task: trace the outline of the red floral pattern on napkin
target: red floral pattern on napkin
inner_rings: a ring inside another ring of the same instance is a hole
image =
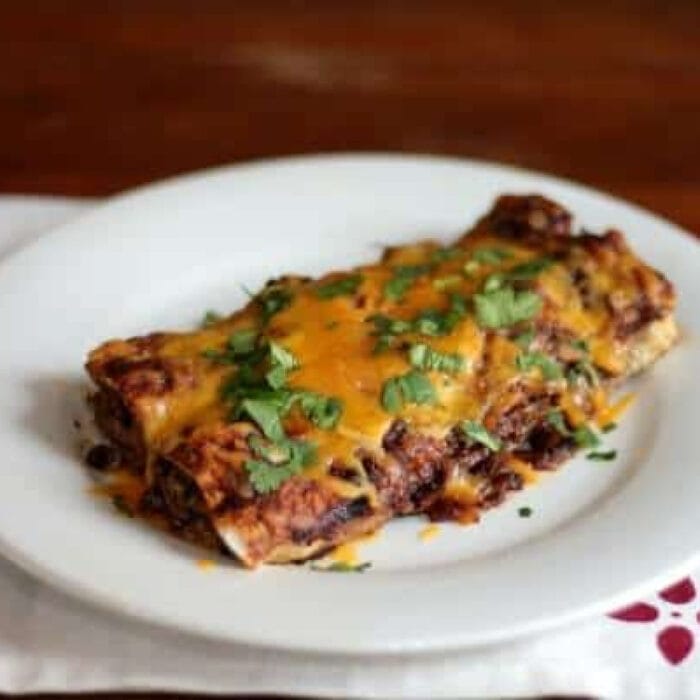
[[[671,618],[681,618],[683,613],[676,608],[689,604],[697,598],[696,588],[691,578],[685,578],[659,592],[658,596],[664,604],[656,604],[645,602],[637,602],[609,614],[610,618],[629,623],[650,623],[656,621],[660,616],[661,608],[670,613]],[[670,664],[676,666],[689,657],[694,647],[694,634],[686,625],[678,623],[664,626],[658,633],[656,638],[657,646],[664,659]],[[700,611],[695,611],[694,620],[700,624]]]

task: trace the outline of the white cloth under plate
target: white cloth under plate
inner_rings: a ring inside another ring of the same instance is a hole
[[[163,690],[211,693],[264,694],[350,698],[521,698],[563,694],[630,700],[700,698],[700,651],[693,649],[694,634],[700,633],[699,604],[691,578],[629,610],[624,620],[601,616],[569,628],[508,645],[460,653],[374,659],[290,654],[204,640],[119,618],[75,601],[30,578],[10,564],[0,561],[0,692],[115,690]],[[31,238],[79,213],[92,203],[85,200],[0,196],[0,258]],[[544,580],[541,594],[548,594]]]

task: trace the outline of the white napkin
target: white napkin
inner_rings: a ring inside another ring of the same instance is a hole
[[[208,641],[119,618],[84,605],[50,589],[0,559],[0,692],[15,692],[109,690],[163,690],[214,693],[263,694],[355,698],[519,698],[564,694],[628,700],[700,698],[700,652],[693,649],[693,635],[700,630],[699,604],[691,578],[627,610],[624,620],[601,616],[570,628],[506,645],[468,652],[373,659],[292,654]],[[55,198],[0,197],[0,258],[30,238],[80,212],[90,202]],[[541,594],[547,595],[546,581]]]

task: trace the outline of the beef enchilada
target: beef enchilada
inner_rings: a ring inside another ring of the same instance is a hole
[[[303,561],[373,531],[391,518],[421,513],[431,519],[469,523],[579,450],[602,460],[611,455],[599,448],[601,432],[612,424],[620,407],[609,399],[608,389],[647,367],[672,346],[678,334],[674,319],[675,293],[668,279],[636,257],[619,231],[574,234],[570,212],[541,196],[502,196],[472,230],[447,247],[430,241],[389,249],[379,262],[316,279],[289,276],[269,281],[242,310],[191,333],[162,333],[105,343],[90,353],[86,368],[96,387],[91,399],[97,423],[131,476],[127,499],[132,512],[152,516],[181,538],[237,557],[245,566]]]

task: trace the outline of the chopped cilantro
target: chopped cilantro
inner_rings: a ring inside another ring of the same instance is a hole
[[[287,370],[279,364],[271,368],[265,375],[267,382],[271,388],[276,389],[282,388],[285,385],[287,377]]]
[[[287,370],[291,370],[298,367],[298,362],[292,353],[277,343],[270,341],[269,344],[271,364],[279,366]]]
[[[575,365],[568,370],[567,375],[567,379],[570,384],[577,384],[582,381],[591,386],[597,386],[600,380],[599,379],[598,374],[593,364],[586,360],[579,360]]]
[[[499,248],[481,248],[474,251],[473,258],[476,262],[489,265],[496,265],[505,260],[512,257],[512,253],[507,250]]]
[[[260,428],[267,437],[273,441],[278,442],[284,439],[285,435],[280,418],[280,406],[278,401],[266,399],[253,399],[249,398],[241,401],[240,412],[250,417]]]
[[[322,429],[331,429],[336,426],[341,416],[343,408],[342,403],[339,399],[322,395],[314,392],[304,392],[300,395],[299,402],[302,411],[305,415],[313,424]]]
[[[232,333],[227,340],[227,348],[236,356],[244,355],[253,351],[258,337],[258,332],[253,329],[242,329]]]
[[[533,511],[534,510],[530,507],[526,506],[518,508],[518,513],[519,517],[524,518],[528,518],[532,515]]]
[[[442,353],[433,349],[425,343],[417,343],[412,345],[409,351],[409,360],[412,366],[420,370],[427,371],[431,370],[451,374],[456,374],[463,370],[465,363],[464,356],[454,353]]]
[[[559,434],[566,437],[570,436],[571,432],[561,411],[553,409],[548,412],[546,417],[549,424],[556,429]]]
[[[412,370],[401,377],[401,388],[405,401],[409,403],[421,404],[434,403],[436,399],[435,391],[429,379],[424,375],[418,371]]]
[[[377,339],[377,340],[373,349],[373,354],[377,354],[382,352],[388,349],[392,346],[395,336],[391,334],[380,334]]]
[[[579,447],[590,449],[600,446],[600,439],[590,427],[586,426],[578,426],[572,433],[574,440]]]
[[[374,325],[376,335],[396,335],[412,331],[412,322],[400,319],[394,319],[382,314],[375,314],[365,319]]]
[[[406,403],[421,404],[435,403],[437,397],[433,386],[428,378],[418,370],[412,370],[404,375],[391,378],[385,381],[382,388],[381,401],[383,408],[390,413],[397,413]]]
[[[257,493],[264,494],[275,490],[291,477],[299,473],[315,458],[315,446],[308,441],[283,439],[272,445],[266,445],[258,436],[251,436],[249,443],[252,453],[260,459],[247,459],[244,465],[248,473],[251,484]]]
[[[442,291],[446,290],[452,287],[458,286],[463,279],[458,275],[454,274],[443,277],[434,279],[433,281],[433,285],[437,290]]]
[[[434,336],[446,335],[450,333],[461,319],[466,315],[466,302],[464,298],[457,294],[452,294],[450,298],[450,308],[446,311],[439,311],[432,309],[423,310],[413,319],[412,326],[412,330],[423,335]]]
[[[502,446],[502,442],[499,438],[492,434],[481,424],[471,420],[465,420],[460,423],[459,427],[466,436],[473,441],[483,445],[493,452],[500,450]]]
[[[522,350],[527,351],[530,347],[532,343],[535,338],[536,333],[534,327],[530,327],[522,333],[515,337],[514,341]]]
[[[309,442],[291,439],[285,433],[282,420],[295,405],[315,425],[325,430],[336,425],[342,412],[342,403],[337,399],[301,389],[286,387],[287,374],[299,366],[297,358],[287,349],[277,342],[257,336],[247,329],[234,334],[229,338],[228,350],[222,355],[237,366],[236,372],[226,381],[222,390],[224,399],[230,403],[232,408],[231,416],[235,421],[241,418],[250,420],[258,426],[265,439],[255,435],[248,441],[253,456],[244,463],[253,487],[258,493],[267,493],[277,488],[286,480],[303,469],[315,457],[315,446]]]
[[[439,263],[454,259],[462,254],[463,250],[457,247],[438,248],[432,252],[430,258],[432,262]]]
[[[604,433],[608,433],[615,430],[618,426],[615,422],[611,422],[601,427],[601,431]]]
[[[207,359],[218,362],[225,363],[231,362],[232,358],[226,353],[211,348],[207,348],[201,352],[201,356]]]
[[[412,320],[394,319],[382,314],[375,314],[365,319],[374,325],[373,335],[378,337],[374,352],[380,352],[391,347],[394,336],[411,332],[427,336],[439,336],[449,334],[455,326],[466,314],[466,303],[463,297],[453,293],[450,297],[450,307],[445,311],[440,311],[433,309],[425,309],[418,313]]]
[[[617,451],[613,449],[614,450],[604,451],[591,452],[586,455],[587,459],[594,461],[610,461],[614,460],[617,456]]]
[[[127,517],[131,518],[135,517],[132,509],[126,498],[122,494],[117,494],[112,497],[112,503],[116,510]]]
[[[583,353],[589,353],[589,346],[586,340],[582,339],[575,339],[570,342],[571,347]]]
[[[255,351],[257,350],[258,332],[252,329],[242,329],[232,333],[228,339],[224,350],[206,349],[200,354],[206,358],[220,363],[237,365],[247,362]]]
[[[428,336],[436,336],[445,334],[446,330],[445,320],[445,316],[442,312],[432,309],[427,309],[419,313],[413,321],[413,330],[418,333]]]
[[[323,566],[314,564],[310,565],[312,570],[322,572],[345,573],[362,573],[371,567],[371,562],[364,562],[357,564],[352,564],[344,562],[335,562]]]
[[[497,272],[488,276],[485,281],[483,289],[484,292],[492,292],[502,287],[506,278],[504,274],[505,273]]]
[[[472,276],[476,273],[479,268],[479,263],[475,260],[469,260],[464,264],[463,269],[464,274],[468,277]]]
[[[292,303],[293,299],[293,295],[290,290],[278,285],[273,285],[265,288],[256,295],[253,299],[260,309],[262,316],[263,325],[266,325],[273,316],[281,311]]]
[[[540,352],[521,353],[516,359],[516,365],[519,370],[525,372],[538,368],[546,381],[560,379],[563,375],[562,369],[558,362],[545,354]]]
[[[339,296],[354,295],[364,279],[362,275],[358,273],[336,280],[325,283],[316,288],[316,295],[322,299],[331,299]]]
[[[212,310],[207,310],[205,313],[201,323],[201,327],[204,328],[208,327],[222,320],[223,316],[217,312]]]
[[[417,265],[406,265],[394,267],[393,276],[384,286],[384,296],[388,299],[394,301],[400,301],[417,278],[433,269],[431,264],[419,264]]]
[[[543,257],[531,260],[517,265],[506,272],[507,278],[514,281],[520,281],[532,279],[551,266],[555,262],[550,258]]]
[[[548,258],[542,258],[533,260],[523,263],[505,271],[496,272],[488,276],[484,284],[484,292],[492,292],[504,286],[506,282],[521,281],[532,279],[554,262]]]
[[[381,400],[382,405],[385,410],[390,413],[397,413],[402,407],[404,402],[400,383],[395,377],[385,382],[382,389]]]
[[[535,293],[531,291],[516,291],[510,287],[506,287],[474,295],[475,310],[478,322],[482,327],[492,329],[507,327],[519,322],[529,320],[539,313],[542,303],[541,298]]]

